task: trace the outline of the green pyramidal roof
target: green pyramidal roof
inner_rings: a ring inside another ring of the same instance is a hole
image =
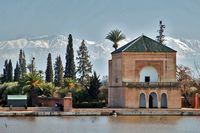
[[[176,52],[176,51],[162,44],[161,44],[158,42],[144,35],[143,35],[139,37],[123,46],[112,52],[112,54],[116,53],[125,52]]]

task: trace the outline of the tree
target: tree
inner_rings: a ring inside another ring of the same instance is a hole
[[[11,82],[13,81],[13,72],[12,61],[10,59],[7,67],[7,72],[8,80],[6,81]]]
[[[90,86],[88,90],[89,96],[93,99],[97,100],[98,99],[98,95],[100,91],[99,89],[101,85],[101,83],[99,77],[99,75],[98,77],[95,71],[94,72],[91,78],[90,79]]]
[[[158,30],[159,34],[160,35],[156,36],[158,42],[162,44],[164,44],[165,38],[164,40],[165,35],[163,35],[164,30],[165,26],[165,25],[162,24],[162,21],[159,22],[160,29]]]
[[[181,90],[183,96],[187,102],[187,104],[191,105],[190,104],[190,103],[188,99],[188,98],[191,94],[191,89],[190,89],[194,83],[194,81],[192,77],[192,73],[190,68],[182,65],[178,65],[177,68],[177,73],[176,71],[177,76],[177,80],[180,84]]]
[[[65,87],[69,90],[73,89],[76,85],[76,83],[74,79],[70,78],[64,78],[64,87]]]
[[[54,80],[55,86],[61,87],[63,84],[63,70],[62,61],[60,56],[59,55],[56,59],[55,65],[54,70],[55,68],[55,75]]]
[[[24,76],[22,75],[26,74],[26,63],[25,54],[23,50],[21,49],[20,48],[19,60],[20,72],[21,72],[20,76]]]
[[[11,60],[10,59],[8,63],[8,60],[5,60],[5,62],[3,72],[3,82],[12,82],[13,78],[13,69]]]
[[[33,57],[30,64],[27,65],[27,67],[30,73],[35,73],[36,72],[35,61],[35,57]]]
[[[72,36],[73,35],[69,34],[68,41],[68,43],[66,51],[66,58],[65,56],[66,60],[65,71],[64,77],[75,79],[75,68],[74,57],[73,42]]]
[[[16,67],[14,71],[14,81],[19,81],[20,77],[20,68],[18,62],[16,63]]]
[[[90,60],[89,62],[89,57],[87,48],[84,42],[84,40],[83,40],[80,47],[79,46],[79,50],[76,52],[78,53],[77,62],[78,66],[77,67],[77,72],[79,75],[78,81],[85,87],[87,88],[89,83],[90,77],[89,75],[92,71],[92,66]]]
[[[3,82],[8,82],[8,60],[5,60],[3,72],[2,82],[5,83]]]
[[[35,72],[37,73],[31,73],[25,74],[22,78],[21,80],[20,78],[20,82],[19,82],[22,87],[23,85],[23,92],[26,94],[28,94],[28,106],[34,106],[36,103],[37,93],[37,89],[40,89],[40,86],[42,83],[43,82],[41,77],[39,73]]]
[[[51,53],[48,54],[47,62],[47,66],[45,74],[46,74],[46,77],[45,81],[48,82],[53,82],[53,71],[52,64]]]
[[[113,46],[115,49],[116,50],[117,49],[119,44],[117,43],[120,41],[125,39],[125,35],[121,33],[121,31],[117,29],[113,30],[111,30],[106,37],[106,39],[107,39],[113,42],[114,43]]]

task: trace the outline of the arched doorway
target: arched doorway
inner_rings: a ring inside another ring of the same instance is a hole
[[[142,69],[140,72],[139,82],[158,82],[159,81],[158,74],[157,70],[153,67],[151,66],[147,66],[143,68]]]
[[[145,95],[146,94],[142,93],[140,95],[139,107],[142,108],[146,108],[146,100]]]
[[[167,108],[167,96],[164,92],[161,96],[161,108]]]
[[[157,108],[158,107],[157,94],[154,92],[152,92],[149,96],[149,108]]]

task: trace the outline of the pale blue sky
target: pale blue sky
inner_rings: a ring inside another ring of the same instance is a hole
[[[200,40],[200,0],[126,0],[0,0],[0,40],[4,40],[13,39],[25,36],[55,35],[58,34],[67,34],[72,33],[73,37],[90,40],[102,40],[110,30],[116,28],[121,29],[126,36],[135,38],[143,33],[151,37],[155,37],[157,33],[158,25],[159,20],[163,20],[164,24],[166,24],[166,29],[165,34],[174,37]]]

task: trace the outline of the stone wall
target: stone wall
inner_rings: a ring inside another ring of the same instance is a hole
[[[40,106],[50,107],[54,107],[56,105],[54,104],[59,104],[63,105],[64,104],[63,99],[64,98],[54,98],[42,97],[38,97],[37,100],[37,104]]]
[[[40,105],[46,107],[56,107],[57,105],[61,105],[63,106],[63,110],[66,112],[70,112],[72,109],[72,97],[73,96],[69,95],[63,98],[54,98],[42,97],[38,97],[37,100],[38,105]]]

